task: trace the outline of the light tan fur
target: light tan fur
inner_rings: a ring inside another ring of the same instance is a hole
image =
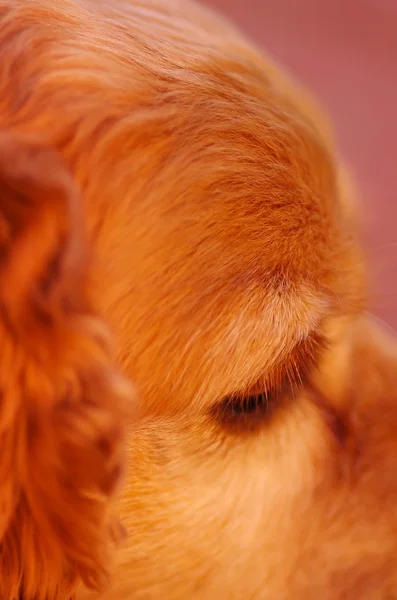
[[[397,465],[397,344],[367,316],[365,271],[356,224],[352,187],[333,140],[332,130],[314,101],[220,17],[185,0],[0,0],[0,382],[2,390],[0,484],[0,600],[219,600],[383,600],[397,598],[397,486],[394,475]],[[107,326],[114,330],[116,355],[113,359]]]

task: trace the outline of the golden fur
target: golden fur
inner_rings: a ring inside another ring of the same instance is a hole
[[[397,598],[397,534],[396,433],[397,344],[366,315],[365,273],[355,222],[355,208],[349,176],[336,151],[329,126],[317,105],[222,19],[185,0],[0,0],[0,327],[1,333],[0,600],[159,600],[319,600],[376,600]],[[115,330],[115,358],[107,327]],[[120,500],[117,484],[126,465]]]

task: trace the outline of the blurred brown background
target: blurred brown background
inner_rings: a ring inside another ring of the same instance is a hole
[[[257,42],[311,89],[320,99],[334,120],[341,149],[354,171],[362,198],[366,228],[366,237],[374,281],[372,302],[377,314],[391,326],[397,329],[397,0],[207,0],[207,3],[219,9],[230,17]]]

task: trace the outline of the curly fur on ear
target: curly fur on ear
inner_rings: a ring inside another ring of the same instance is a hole
[[[120,476],[123,460],[123,426],[129,388],[118,373],[109,355],[109,341],[104,324],[95,312],[90,293],[90,269],[80,213],[79,196],[64,164],[56,152],[30,141],[3,134],[0,138],[0,357],[0,503],[0,599],[18,599],[53,600],[73,597],[73,589],[80,579],[90,587],[99,587],[106,578],[115,531],[110,501]]]

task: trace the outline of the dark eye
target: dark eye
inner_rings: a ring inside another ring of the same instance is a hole
[[[267,411],[270,405],[271,399],[268,394],[263,393],[259,393],[254,395],[250,395],[240,398],[227,398],[223,400],[224,410],[228,411],[237,415]]]
[[[267,392],[259,392],[238,396],[234,396],[223,398],[221,402],[216,405],[215,410],[216,417],[224,426],[233,430],[242,430],[246,431],[256,428],[260,425],[266,423],[273,413],[274,409],[280,404],[280,398],[278,393],[271,394]]]
[[[297,345],[281,366],[244,393],[233,394],[222,399],[214,408],[217,419],[225,425],[238,430],[250,430],[268,422],[277,408],[281,405],[296,398],[308,383],[308,379],[318,363],[319,355],[326,347],[326,342],[320,334],[313,334]]]

